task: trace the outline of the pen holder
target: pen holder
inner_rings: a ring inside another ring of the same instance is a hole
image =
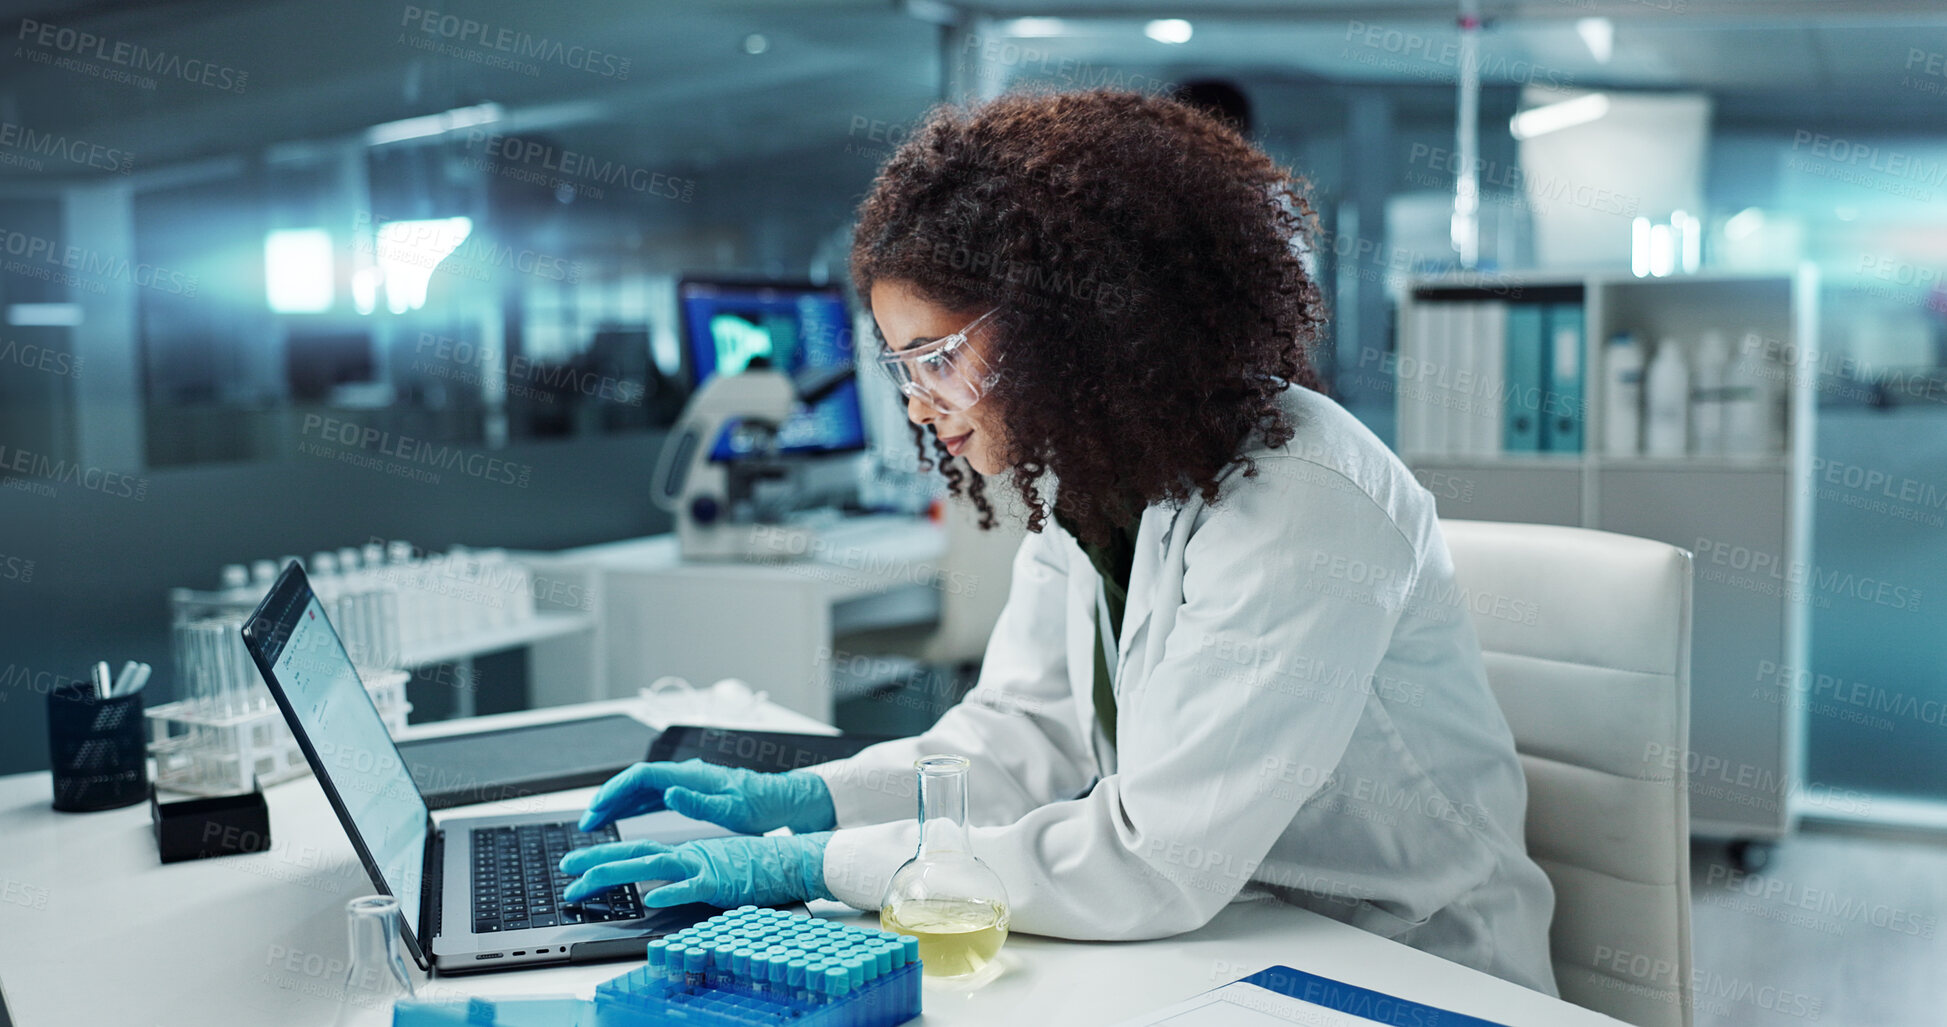
[[[141,692],[101,700],[91,689],[75,681],[53,687],[48,694],[48,724],[53,790],[53,809],[64,811],[94,811],[125,807],[147,799],[149,792]]]

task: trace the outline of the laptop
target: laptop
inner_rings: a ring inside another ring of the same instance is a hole
[[[717,826],[664,811],[620,821],[591,834],[577,830],[578,813],[554,811],[448,819],[437,825],[300,565],[289,564],[242,630],[245,644],[377,890],[400,900],[406,946],[421,969],[460,973],[642,956],[644,940],[674,932],[720,911],[702,903],[655,910],[643,905],[636,884],[615,888],[581,903],[563,903],[561,892],[573,878],[558,872],[558,861],[569,849],[609,841],[644,837],[670,844],[730,833]]]

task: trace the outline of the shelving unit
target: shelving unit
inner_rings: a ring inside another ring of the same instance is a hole
[[[1583,397],[1586,416],[1582,452],[1456,456],[1403,451],[1402,458],[1434,495],[1444,517],[1579,526],[1656,539],[1694,551],[1691,751],[1683,757],[1690,772],[1693,834],[1742,842],[1768,842],[1790,831],[1801,796],[1802,705],[1776,683],[1776,668],[1805,668],[1808,660],[1808,592],[1812,586],[1810,481],[1814,440],[1817,328],[1815,271],[1809,265],[1791,275],[1712,273],[1649,280],[1605,272],[1427,276],[1410,280],[1399,311],[1398,332],[1406,340],[1424,302],[1520,301],[1525,294],[1580,289],[1584,302]],[[1693,340],[1707,327],[1726,331],[1735,344],[1745,330],[1756,329],[1787,358],[1769,365],[1783,400],[1783,450],[1763,456],[1604,456],[1602,349],[1613,334],[1630,330],[1649,342],[1668,335]],[[1763,554],[1785,578],[1739,568],[1740,554]]]
[[[449,663],[507,649],[525,646],[575,633],[594,630],[598,619],[591,613],[578,613],[537,611],[533,617],[520,624],[438,640],[405,650],[400,659],[401,669],[413,670],[436,664]]]

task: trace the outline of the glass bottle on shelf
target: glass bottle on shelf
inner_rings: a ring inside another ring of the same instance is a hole
[[[414,997],[414,985],[400,948],[401,916],[397,900],[391,896],[373,895],[352,899],[346,906],[350,954],[334,1027],[384,1027],[393,1023],[393,1002]]]
[[[1000,878],[971,851],[967,826],[967,781],[971,761],[960,755],[930,755],[917,761],[919,842],[917,854],[893,875],[881,903],[881,924],[886,931],[917,937],[925,976],[960,977],[977,974],[996,958],[1007,937],[1010,905]]]

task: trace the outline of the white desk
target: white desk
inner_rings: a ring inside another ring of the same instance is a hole
[[[273,845],[271,852],[159,865],[145,804],[90,815],[54,813],[47,773],[0,776],[0,972],[10,1009],[22,1027],[91,1024],[200,1027],[207,1024],[322,1026],[330,1024],[346,947],[343,908],[346,899],[373,891],[315,780],[307,777],[269,788]],[[1614,1027],[1615,1021],[1301,910],[1265,903],[1234,905],[1198,931],[1170,939],[1130,943],[1079,943],[1015,935],[1001,955],[1007,971],[977,991],[927,984],[921,1024],[1103,1024],[1154,1009],[1275,963],[1519,1027]],[[631,964],[605,964],[418,980],[423,995],[587,993]],[[625,711],[656,725],[664,719],[638,700],[476,718],[476,726],[510,726],[578,714]],[[437,817],[511,809],[580,808],[593,789],[580,789],[531,799],[441,811]],[[724,721],[785,730],[831,730],[769,705]],[[871,920],[835,903],[814,903],[820,915]],[[459,726],[445,722],[427,731],[446,734]]]
[[[666,674],[682,677],[701,687],[728,676],[742,679],[783,706],[828,722],[832,716],[831,662],[834,636],[853,630],[915,623],[937,618],[941,596],[934,580],[947,545],[943,527],[915,518],[879,515],[838,520],[816,528],[816,541],[805,559],[788,562],[683,562],[673,533],[522,557],[532,564],[559,573],[589,574],[597,584],[602,629],[602,681],[591,682],[590,698],[627,696]],[[582,680],[583,669],[541,667],[535,679]]]

